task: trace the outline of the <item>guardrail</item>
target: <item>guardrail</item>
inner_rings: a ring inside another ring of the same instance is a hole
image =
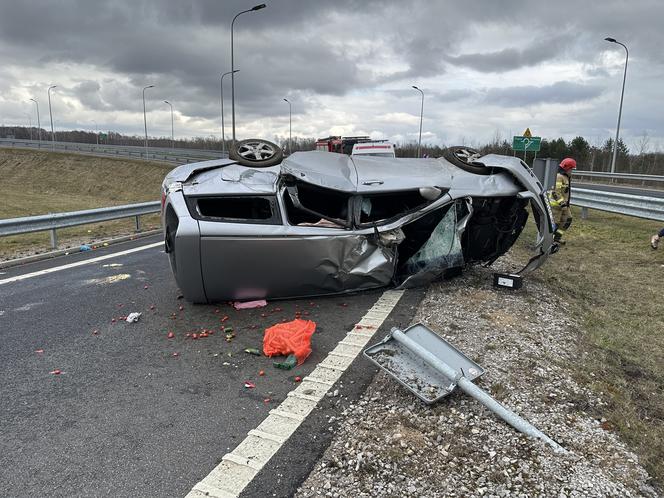
[[[646,182],[644,181],[660,182],[664,182],[664,176],[656,175],[637,174],[627,173],[616,173],[592,171],[575,170],[573,174],[575,177],[582,176],[593,178],[612,180],[628,180]]]
[[[58,142],[2,138],[0,142],[0,147],[14,147],[35,149],[49,151],[63,151],[102,156],[125,157],[142,160],[162,161],[177,164],[182,164],[226,157],[227,153],[222,154],[221,151],[196,149],[162,148],[148,147],[146,152],[145,147],[67,142]]]
[[[582,219],[588,218],[588,208],[659,221],[664,221],[664,198],[650,197],[613,192],[576,188],[572,188],[571,204],[582,207]]]
[[[0,220],[0,236],[8,236],[43,231],[50,231],[52,249],[57,249],[57,235],[56,230],[69,227],[125,218],[135,217],[136,231],[140,232],[140,216],[159,212],[161,208],[161,203],[157,201],[71,212],[49,214]]]

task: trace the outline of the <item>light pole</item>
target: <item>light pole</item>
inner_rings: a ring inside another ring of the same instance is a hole
[[[289,107],[289,155],[293,154],[292,153],[292,105],[290,101],[288,99],[284,98],[283,100],[288,103]]]
[[[148,139],[147,126],[146,113],[145,94],[145,90],[149,88],[153,88],[155,86],[153,85],[149,85],[144,87],[142,92],[143,100],[144,121],[145,139],[145,158],[148,159]]]
[[[32,101],[36,104],[37,117],[38,121],[38,137],[39,145],[40,147],[41,139],[41,131],[40,118],[38,102],[36,99],[32,98],[28,99]]]
[[[423,115],[424,93],[421,89],[416,86],[413,85],[412,88],[415,89],[421,93],[421,113],[420,120],[419,133],[418,146],[417,153],[417,157],[420,158],[421,152],[421,145],[422,129]]]
[[[236,139],[235,114],[234,85],[234,76],[235,72],[234,63],[234,39],[233,35],[234,31],[234,23],[237,18],[241,15],[248,12],[257,11],[262,9],[267,6],[264,4],[260,4],[250,8],[252,9],[245,10],[236,14],[232,21],[231,26],[231,74],[232,96],[232,143],[234,147]]]
[[[29,133],[30,139],[32,142],[33,138],[33,134],[31,117],[30,113],[25,113],[26,117],[28,117],[29,127]]]
[[[628,58],[629,53],[627,46],[613,38],[609,37],[605,37],[605,41],[618,44],[622,46],[625,50],[626,54],[622,87],[620,102],[618,119],[616,133],[616,138],[614,143],[614,147],[612,160],[611,167],[611,173],[615,173],[616,162],[618,145],[621,117],[623,101],[625,86]]]
[[[221,111],[221,125],[222,147],[222,157],[225,152],[225,136],[224,113],[224,109],[223,86],[223,79],[226,75],[239,72],[241,70],[234,70],[232,71],[226,72],[221,75],[220,82],[220,89]]]
[[[94,120],[91,121],[95,124],[95,126],[96,144],[99,145],[99,141],[98,126],[97,122]]]
[[[52,89],[57,87],[57,85],[53,85],[49,87],[47,91],[49,106],[50,121],[52,134],[52,146],[54,149],[55,145],[55,135],[53,123],[53,118],[52,113],[51,102],[50,93]]]
[[[174,148],[174,124],[173,111],[173,107],[171,103],[169,101],[165,100],[163,101],[170,106],[171,114],[171,129],[172,133],[171,134],[172,148]]]

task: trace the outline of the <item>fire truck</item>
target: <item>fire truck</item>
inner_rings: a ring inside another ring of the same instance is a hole
[[[337,136],[332,136],[318,139],[316,143],[316,150],[323,151],[340,153],[350,155],[367,155],[395,157],[394,146],[388,140],[373,140],[368,136],[345,137]]]

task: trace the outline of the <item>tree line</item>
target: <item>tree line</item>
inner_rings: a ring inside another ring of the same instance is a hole
[[[569,157],[576,159],[579,169],[595,171],[610,171],[614,140],[610,138],[601,143],[592,144],[582,136],[578,136],[568,142],[563,138],[543,139],[537,157],[561,159]],[[635,150],[631,151],[621,139],[618,140],[618,151],[616,161],[616,171],[644,174],[664,175],[664,153],[652,150],[649,137],[645,133],[636,143]],[[133,135],[127,135],[112,131],[98,134],[83,130],[57,131],[55,141],[83,143],[94,143],[129,146],[144,146],[144,137]],[[476,149],[482,153],[492,153],[524,157],[522,152],[515,153],[512,149],[511,142],[497,135],[487,143],[462,144]],[[180,148],[222,150],[222,144],[219,137],[178,138],[174,142],[174,146]],[[24,140],[38,138],[39,130],[35,127],[11,127],[1,126],[0,137]],[[297,136],[292,138],[290,147],[293,152],[311,150],[315,148],[316,139],[312,137],[301,137]],[[417,142],[395,143],[396,156],[401,157],[417,157]],[[441,157],[445,152],[447,147],[427,144],[423,144],[421,150],[428,157]],[[149,137],[149,145],[153,147],[171,147],[171,139],[167,137]],[[289,150],[289,137],[276,136],[274,140],[285,152]],[[46,141],[51,139],[50,131],[41,129],[41,139]],[[528,164],[532,164],[535,154],[528,153],[525,159]],[[231,140],[226,140],[224,149],[228,150],[231,145]]]

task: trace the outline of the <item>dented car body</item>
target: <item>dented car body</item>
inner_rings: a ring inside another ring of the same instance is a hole
[[[364,157],[315,151],[294,153],[278,165],[265,168],[245,167],[228,158],[180,166],[169,173],[163,184],[162,226],[173,272],[183,294],[189,301],[202,303],[233,299],[282,298],[343,293],[392,285],[402,287],[419,285],[459,272],[465,265],[476,263],[490,264],[512,247],[525,225],[530,204],[538,229],[534,256],[520,272],[536,269],[554,249],[551,213],[539,182],[525,163],[513,156],[485,155],[473,163],[485,169],[484,174],[469,172],[444,159],[423,159]]]

